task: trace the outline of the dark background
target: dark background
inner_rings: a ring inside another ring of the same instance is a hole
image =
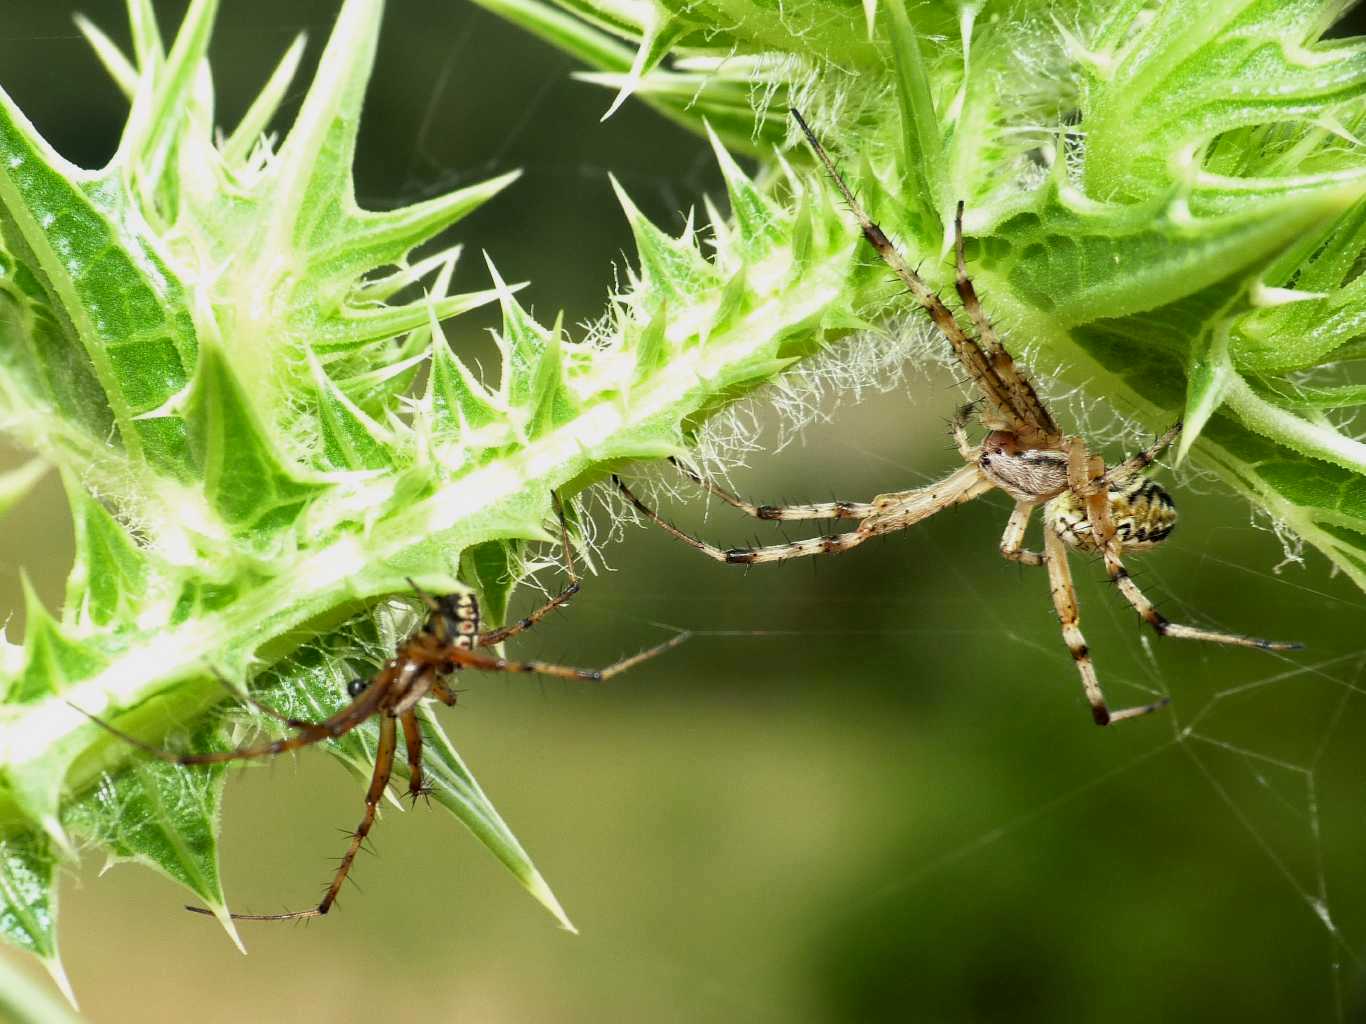
[[[568,936],[443,812],[386,813],[341,913],[307,927],[243,925],[251,956],[242,959],[211,922],[181,912],[182,893],[150,872],[123,867],[101,880],[93,857],[63,884],[61,937],[68,972],[94,1022],[269,1019],[526,1021],[1209,1020],[1365,1019],[1361,987],[1366,914],[1362,597],[1315,554],[1276,573],[1281,545],[1217,482],[1193,478],[1181,486],[1182,526],[1138,575],[1170,616],[1308,643],[1305,653],[1281,656],[1150,639],[1091,562],[1076,560],[1086,634],[1113,705],[1172,695],[1170,712],[1108,731],[1092,727],[1039,572],[1004,563],[995,549],[1009,506],[993,497],[845,557],[739,571],[711,564],[656,532],[631,529],[570,611],[514,645],[516,654],[595,664],[658,640],[660,622],[699,633],[684,649],[598,689],[500,676],[470,676],[460,708],[444,713],[452,736],[583,932]],[[544,318],[589,319],[600,310],[630,237],[606,180],[610,169],[656,222],[676,229],[687,206],[723,194],[706,145],[631,102],[603,126],[608,92],[568,80],[571,63],[535,40],[464,3],[392,3],[359,144],[358,190],[363,206],[391,207],[521,166],[526,177],[456,230],[468,248],[460,284],[484,288],[483,248]],[[312,899],[360,806],[360,787],[319,751],[239,774],[228,786],[223,863],[237,908],[271,910]],[[852,406],[776,456],[752,456],[735,485],[761,500],[866,497],[931,479],[954,466],[942,422],[958,396],[946,378],[930,377]],[[70,24],[71,3],[8,4],[0,34],[0,81],[61,152],[94,167],[112,154],[125,107]],[[314,59],[336,9],[334,2],[232,0],[221,15],[213,51],[223,123],[232,124],[298,29],[308,30]],[[17,608],[21,563],[55,607],[71,550],[59,487],[50,480],[6,521],[0,545],[5,605]],[[718,507],[703,524],[699,506],[672,511],[723,544],[742,543],[764,528]],[[457,352],[488,352],[478,314],[447,327]],[[78,7],[122,41],[122,4],[86,2]],[[158,4],[168,36],[184,5]]]

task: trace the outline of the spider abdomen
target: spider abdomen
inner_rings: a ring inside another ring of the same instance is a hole
[[[1140,550],[1154,546],[1166,538],[1174,528],[1177,517],[1174,501],[1162,486],[1148,478],[1134,477],[1110,487],[1108,494],[1110,516],[1122,549]],[[1045,524],[1057,533],[1069,546],[1086,551],[1097,550],[1084,500],[1067,490],[1045,504]]]

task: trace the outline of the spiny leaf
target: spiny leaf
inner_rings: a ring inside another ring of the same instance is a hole
[[[293,522],[308,498],[319,491],[320,485],[303,480],[273,448],[268,425],[261,422],[226,360],[214,345],[202,347],[196,375],[184,407],[190,446],[197,468],[202,476],[205,496],[229,528],[240,534],[262,534],[281,523]]]
[[[0,935],[10,942],[48,962],[56,962],[58,957],[55,927],[57,894],[55,882],[56,861],[47,837],[38,832],[13,830],[0,837]]]
[[[536,393],[536,372],[544,354],[552,340],[548,332],[533,320],[520,305],[486,254],[486,262],[502,312],[502,328],[496,337],[503,359],[500,393],[509,407],[519,409],[529,407]]]
[[[708,126],[709,139],[726,184],[737,237],[742,248],[739,254],[745,262],[755,261],[768,253],[772,247],[785,240],[786,232],[780,218],[779,207],[758,189],[726,149],[720,139]]]
[[[64,635],[62,627],[49,613],[36,593],[26,572],[21,577],[25,602],[25,649],[27,657],[23,670],[5,696],[6,702],[29,703],[58,694],[68,681],[82,678],[98,667],[102,659],[82,644]]]
[[[528,437],[536,438],[572,420],[582,410],[566,382],[563,352],[563,315],[560,314],[550,332],[533,375],[530,399],[531,411],[527,427]]]
[[[66,607],[76,614],[76,621],[101,627],[135,620],[142,605],[152,596],[151,577],[154,571],[153,559],[79,482],[68,472],[62,476],[72,514],[76,552],[66,589]]]
[[[654,15],[642,28],[642,38],[634,58],[618,93],[602,117],[605,122],[635,90],[644,77],[656,68],[660,62],[689,31],[694,25],[681,18],[670,15],[657,6]]]
[[[662,303],[645,327],[638,331],[634,342],[636,363],[632,381],[632,385],[647,381],[661,367],[667,363],[671,353],[665,330],[668,323],[668,303]]]
[[[360,211],[330,229],[334,244],[315,249],[312,259],[329,273],[350,280],[361,270],[397,262],[418,246],[426,242],[496,196],[520,177],[521,171],[512,172],[421,203],[382,212]]]
[[[322,427],[320,459],[325,469],[350,470],[381,470],[393,467],[395,443],[391,433],[364,413],[337,388],[316,358],[310,354],[310,368],[314,377],[318,419]]]
[[[501,421],[506,413],[503,407],[470,373],[465,364],[454,355],[443,333],[433,317],[432,364],[428,381],[427,402],[431,412],[433,430],[439,434],[462,436]]]
[[[938,212],[943,205],[941,170],[945,163],[940,121],[933,99],[918,34],[909,20],[902,0],[887,0],[888,21],[892,50],[895,60],[897,95],[899,100],[903,154],[901,163],[914,177],[907,193],[927,227],[934,224]]]
[[[226,765],[205,765],[192,772],[156,759],[138,761],[117,779],[105,775],[92,791],[70,805],[64,815],[64,824],[77,835],[106,849],[112,862],[130,861],[149,865],[186,888],[194,897],[214,913],[240,949],[235,927],[226,910],[219,869],[217,835]],[[187,754],[231,749],[214,723],[201,729],[185,748]]]
[[[244,163],[260,139],[285,98],[296,73],[307,40],[302,33],[297,35],[272,72],[270,77],[222,148],[222,161],[227,168],[235,168]]]
[[[437,801],[449,808],[486,848],[493,852],[533,897],[553,915],[567,931],[578,932],[550,888],[514,835],[498,814],[438,724],[430,707],[419,710],[427,750],[431,751],[427,769]]]
[[[625,213],[634,236],[642,273],[648,285],[644,292],[661,300],[683,305],[715,281],[715,271],[689,241],[672,239],[657,228],[644,216],[613,176],[611,182]]]

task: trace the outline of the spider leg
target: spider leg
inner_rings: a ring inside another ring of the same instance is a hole
[[[452,707],[457,704],[457,691],[449,687],[446,683],[439,679],[433,679],[430,694],[446,706]]]
[[[448,653],[450,660],[464,666],[487,671],[533,673],[559,678],[591,682],[603,681],[657,656],[687,640],[691,634],[684,631],[662,643],[600,669],[587,669],[536,660],[522,661],[494,657],[461,648],[451,648]]]
[[[956,446],[961,457],[968,463],[975,463],[980,456],[980,448],[972,444],[967,433],[967,427],[979,403],[973,402],[962,405],[956,410],[955,415],[951,421],[951,427]]]
[[[300,730],[297,735],[233,750],[193,754],[179,754],[156,746],[131,735],[99,717],[74,705],[70,705],[95,723],[122,740],[166,762],[180,765],[215,764],[250,758],[272,756],[298,749],[329,739],[334,739],[346,734],[371,716],[387,691],[390,674],[386,672],[344,708],[322,723],[302,723],[294,727]]]
[[[1149,624],[1160,635],[1280,652],[1302,649],[1303,644],[1291,642],[1279,642],[1171,622],[1157,610],[1131,577],[1120,558],[1118,542],[1112,541],[1103,551],[1107,575],[1143,620]]]
[[[352,836],[350,846],[341,861],[337,871],[322,900],[316,907],[301,911],[270,915],[240,914],[235,913],[230,915],[234,920],[267,921],[297,920],[324,916],[328,913],[353,864],[355,858],[373,825],[391,774],[397,743],[396,719],[382,714],[380,721],[380,735],[371,782],[365,798],[366,806],[362,819]],[[207,909],[189,906],[185,909],[202,914],[211,914]]]
[[[1181,432],[1183,424],[1179,421],[1146,448],[1136,453],[1110,469],[1105,475],[1106,484],[1119,483],[1145,469],[1154,462],[1160,453],[1172,443]]]
[[[561,592],[541,606],[516,622],[496,629],[478,634],[476,646],[493,646],[532,628],[546,616],[569,601],[581,588],[581,582],[576,572],[568,526],[558,494],[552,491],[551,495],[560,525],[566,572],[571,580]]]
[[[286,716],[277,710],[259,702],[245,688],[240,690],[225,676],[216,669],[211,667],[210,671],[224,688],[236,699],[248,705],[258,712],[274,719],[289,727],[302,729],[312,727],[319,724]]]
[[[624,495],[635,508],[668,533],[716,561],[729,564],[754,564],[778,561],[804,556],[840,552],[855,547],[873,535],[862,528],[845,534],[831,535],[785,544],[762,547],[722,549],[692,536],[661,517],[633,493],[620,478],[614,475],[613,480]]]
[[[1090,454],[1082,437],[1074,435],[1068,439],[1067,453],[1068,457],[1068,486],[1072,493],[1084,501],[1093,536],[1098,545],[1108,545],[1115,535],[1115,527],[1110,512],[1108,488],[1103,460],[1098,456]]]
[[[757,519],[770,520],[798,520],[847,518],[862,519],[876,511],[873,504],[845,501],[797,505],[779,506],[768,505],[756,506],[737,497],[710,481],[705,479],[675,458],[670,458],[670,462],[680,471],[696,483],[731,506]]]
[[[966,271],[962,223],[965,204],[960,200],[956,206],[954,222],[955,240],[955,286],[964,307],[975,328],[986,358],[1011,395],[1013,408],[1021,411],[1040,435],[1055,436],[1058,432],[1056,425],[1031,383],[1015,365],[1013,358],[1001,343],[982,307],[974,286]]]
[[[844,534],[828,535],[784,544],[751,548],[722,549],[692,536],[665,520],[636,497],[619,478],[613,477],[618,487],[634,507],[670,534],[714,560],[729,564],[756,564],[788,560],[794,558],[847,551],[875,536],[907,528],[946,508],[970,500],[995,487],[974,464],[964,466],[937,483],[924,488],[881,495],[872,504],[875,511],[865,518],[856,530]]]
[[[1030,517],[1036,505],[1030,502],[1017,501],[1000,542],[1000,552],[1006,559],[1030,566],[1042,566],[1046,558],[1042,553],[1024,549],[1023,542]]]
[[[1102,726],[1126,719],[1145,715],[1160,709],[1169,702],[1167,698],[1151,704],[1114,711],[1109,710],[1079,624],[1079,609],[1064,542],[1052,531],[1046,530],[1044,534],[1045,550],[1045,563],[1048,569],[1053,604],[1060,621],[1063,638],[1077,666],[1095,723]]]
[[[424,777],[422,761],[423,740],[420,727],[415,712],[410,710],[399,717],[402,725],[409,772],[409,781],[408,794],[415,802],[417,797],[429,793],[430,789],[424,786]]]
[[[961,362],[991,403],[1005,417],[1011,430],[1027,437],[1051,442],[1056,436],[1057,430],[1047,412],[1035,397],[1036,408],[1020,405],[1021,395],[1034,390],[1018,371],[1011,369],[1009,377],[1003,376],[990,355],[964,331],[936,293],[905,261],[882,229],[872,221],[801,114],[794,107],[791,112],[815,154],[829,175],[857,221],[865,238],[939,328]]]

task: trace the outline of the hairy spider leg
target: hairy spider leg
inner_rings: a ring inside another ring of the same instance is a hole
[[[1037,506],[1036,502],[1017,501],[1009,519],[1000,543],[1000,552],[1006,559],[1030,566],[1043,566],[1045,558],[1044,553],[1023,549],[1023,541],[1032,512]]]
[[[552,491],[551,496],[560,527],[565,569],[570,581],[560,593],[538,608],[516,622],[479,634],[477,646],[492,646],[503,642],[533,627],[549,614],[563,605],[581,590],[581,581],[576,571],[570,534],[562,503],[558,493]]]
[[[1303,644],[1294,642],[1279,642],[1223,631],[1213,630],[1172,622],[1159,612],[1134,581],[1120,559],[1120,542],[1113,538],[1102,550],[1108,578],[1143,619],[1161,636],[1189,639],[1277,652],[1283,652],[1303,649]]]
[[[1021,391],[1004,378],[989,356],[963,329],[939,297],[905,261],[879,226],[872,221],[799,111],[793,108],[791,112],[815,154],[830,176],[858,223],[861,231],[880,257],[902,282],[939,328],[966,369],[1005,421],[1004,425],[1030,443],[1048,444],[1055,440],[1056,428],[1050,431],[1051,419],[1037,420],[1033,409],[1027,403],[1021,404]]]
[[[1110,468],[1105,474],[1106,484],[1120,483],[1142,471],[1154,463],[1156,459],[1181,433],[1183,423],[1179,421],[1156,439],[1151,445],[1135,453],[1120,463]]]
[[[424,771],[422,761],[423,741],[420,726],[415,711],[411,710],[402,715],[400,719],[402,725],[409,772],[408,796],[415,802],[418,797],[430,793],[430,789],[424,785]]]
[[[981,451],[979,446],[973,445],[967,431],[971,416],[977,408],[979,402],[971,402],[960,406],[951,420],[950,425],[955,444],[959,454],[966,463],[976,463]]]
[[[373,685],[357,696],[346,706],[322,722],[314,723],[291,720],[292,726],[300,731],[296,736],[283,738],[266,743],[222,751],[193,754],[178,754],[146,742],[122,730],[101,718],[75,705],[69,705],[118,738],[166,762],[181,765],[219,764],[244,759],[272,756],[309,746],[325,740],[341,738],[373,715],[387,688],[387,683]]]
[[[974,465],[965,465],[943,480],[924,488],[879,496],[870,506],[874,510],[864,517],[856,529],[847,533],[828,535],[785,544],[759,547],[722,549],[686,533],[660,516],[633,493],[618,476],[613,477],[616,486],[635,508],[671,535],[718,562],[745,565],[781,561],[794,558],[847,551],[875,536],[904,529],[949,507],[969,501],[994,487]]]
[[[452,647],[446,653],[449,660],[459,666],[489,671],[527,673],[533,673],[558,678],[589,682],[602,682],[684,643],[692,634],[688,631],[680,631],[668,640],[599,669],[579,668],[536,660],[519,661],[481,654],[474,651]]]
[[[840,519],[844,518],[861,519],[870,515],[877,509],[873,504],[839,500],[831,502],[781,506],[769,505],[756,506],[741,499],[708,480],[686,466],[676,458],[671,457],[669,461],[681,472],[693,481],[729,505],[754,518],[764,520],[784,520]]]
[[[1111,712],[1108,708],[1086,642],[1079,625],[1079,610],[1064,541],[1054,531],[1046,530],[1044,536],[1045,551],[1044,558],[1048,570],[1051,597],[1060,622],[1063,638],[1079,671],[1095,724],[1103,726],[1118,721],[1145,715],[1160,709],[1170,701],[1165,698],[1151,704]]]
[[[1012,396],[1012,406],[1024,412],[1041,436],[1037,439],[1049,444],[1062,435],[1029,379],[1019,368],[1008,351],[1001,343],[982,307],[974,286],[966,271],[963,226],[964,203],[961,199],[956,205],[954,222],[955,240],[955,286],[964,308],[975,327],[986,359]]]
[[[351,836],[351,840],[335,874],[318,906],[306,910],[276,914],[231,914],[231,919],[247,921],[274,921],[301,920],[325,916],[333,905],[358,853],[372,828],[377,816],[378,806],[386,790],[392,771],[397,742],[396,719],[385,715],[380,718],[379,739],[371,781],[365,797],[365,810],[361,821]],[[187,910],[206,915],[212,913],[205,908],[186,906]]]

